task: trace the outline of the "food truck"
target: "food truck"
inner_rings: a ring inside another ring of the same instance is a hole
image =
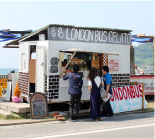
[[[102,77],[101,70],[102,66],[107,65],[109,66],[113,81],[112,87],[125,86],[130,85],[130,58],[131,30],[106,28],[81,27],[62,25],[56,25],[51,24],[49,25],[9,43],[5,45],[8,46],[19,45],[19,87],[21,91],[22,96],[26,98],[27,101],[29,101],[31,95],[35,92],[39,92],[44,93],[47,97],[49,103],[63,103],[69,101],[69,97],[68,90],[69,85],[68,81],[64,81],[63,78],[62,72],[64,68],[67,68],[67,74],[73,71],[73,65],[78,64],[80,68],[79,73],[82,77],[83,81],[82,96],[82,101],[84,102],[90,100],[90,94],[88,89],[88,85],[87,76],[89,71],[91,67],[96,67],[98,71],[98,75]]]
[[[69,85],[68,81],[63,80],[63,69],[65,68],[68,74],[73,71],[73,65],[78,64],[80,68],[78,74],[81,75],[83,80],[82,95],[81,101],[84,103],[90,101],[90,92],[88,89],[88,82],[87,78],[89,71],[92,67],[96,67],[98,71],[98,75],[102,77],[102,71],[101,73],[102,66],[109,66],[110,71],[109,71],[112,77],[112,84],[113,94],[111,99],[111,103],[114,114],[115,113],[134,110],[142,108],[142,85],[138,85],[130,86],[130,56],[131,34],[132,30],[120,29],[105,28],[89,27],[80,27],[64,25],[50,24],[25,36],[13,41],[6,44],[5,48],[19,48],[19,77],[18,75],[19,88],[21,91],[21,96],[29,102],[32,95],[37,92],[41,92],[47,96],[48,103],[68,103],[70,99],[68,92]]]

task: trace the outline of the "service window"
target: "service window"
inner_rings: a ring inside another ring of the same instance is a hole
[[[72,56],[74,52],[60,52],[60,77],[64,76],[63,75],[63,69],[66,67],[67,73],[67,74],[71,72],[73,72],[73,65],[77,64],[78,66],[79,64],[79,72],[77,73],[81,74],[82,77],[87,78],[87,76],[89,72],[89,70],[93,67],[97,68],[98,72],[98,75],[102,76],[101,75],[101,61],[100,54],[89,52],[76,52],[76,53],[72,59]],[[67,68],[66,66],[67,65]]]

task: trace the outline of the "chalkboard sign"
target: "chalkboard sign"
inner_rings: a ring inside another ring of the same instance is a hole
[[[52,57],[50,61],[51,65],[54,65],[52,66],[57,65],[58,65],[59,59],[56,57]]]
[[[42,93],[36,93],[32,95],[30,99],[30,104],[31,114],[31,118],[35,118],[46,117],[48,116],[48,112],[47,101],[47,97]]]

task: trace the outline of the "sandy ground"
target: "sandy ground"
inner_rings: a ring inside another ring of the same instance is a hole
[[[147,106],[148,108],[152,108],[155,109],[155,105],[154,107],[155,103],[154,105],[154,100],[147,100],[148,104]]]

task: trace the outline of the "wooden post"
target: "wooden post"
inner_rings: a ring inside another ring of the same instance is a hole
[[[70,63],[74,56],[75,56],[76,52],[74,52],[72,56],[71,57],[71,58],[65,67],[66,70],[67,67]]]
[[[142,84],[142,110],[144,110],[144,83],[132,82],[129,83],[132,85]]]
[[[144,110],[144,83],[142,83],[142,110]]]
[[[155,38],[153,38],[153,73],[155,76]]]
[[[73,58],[77,52],[75,51],[71,57],[71,58],[65,67],[66,70],[67,67],[70,63]],[[63,71],[59,74],[61,75],[63,72]]]

